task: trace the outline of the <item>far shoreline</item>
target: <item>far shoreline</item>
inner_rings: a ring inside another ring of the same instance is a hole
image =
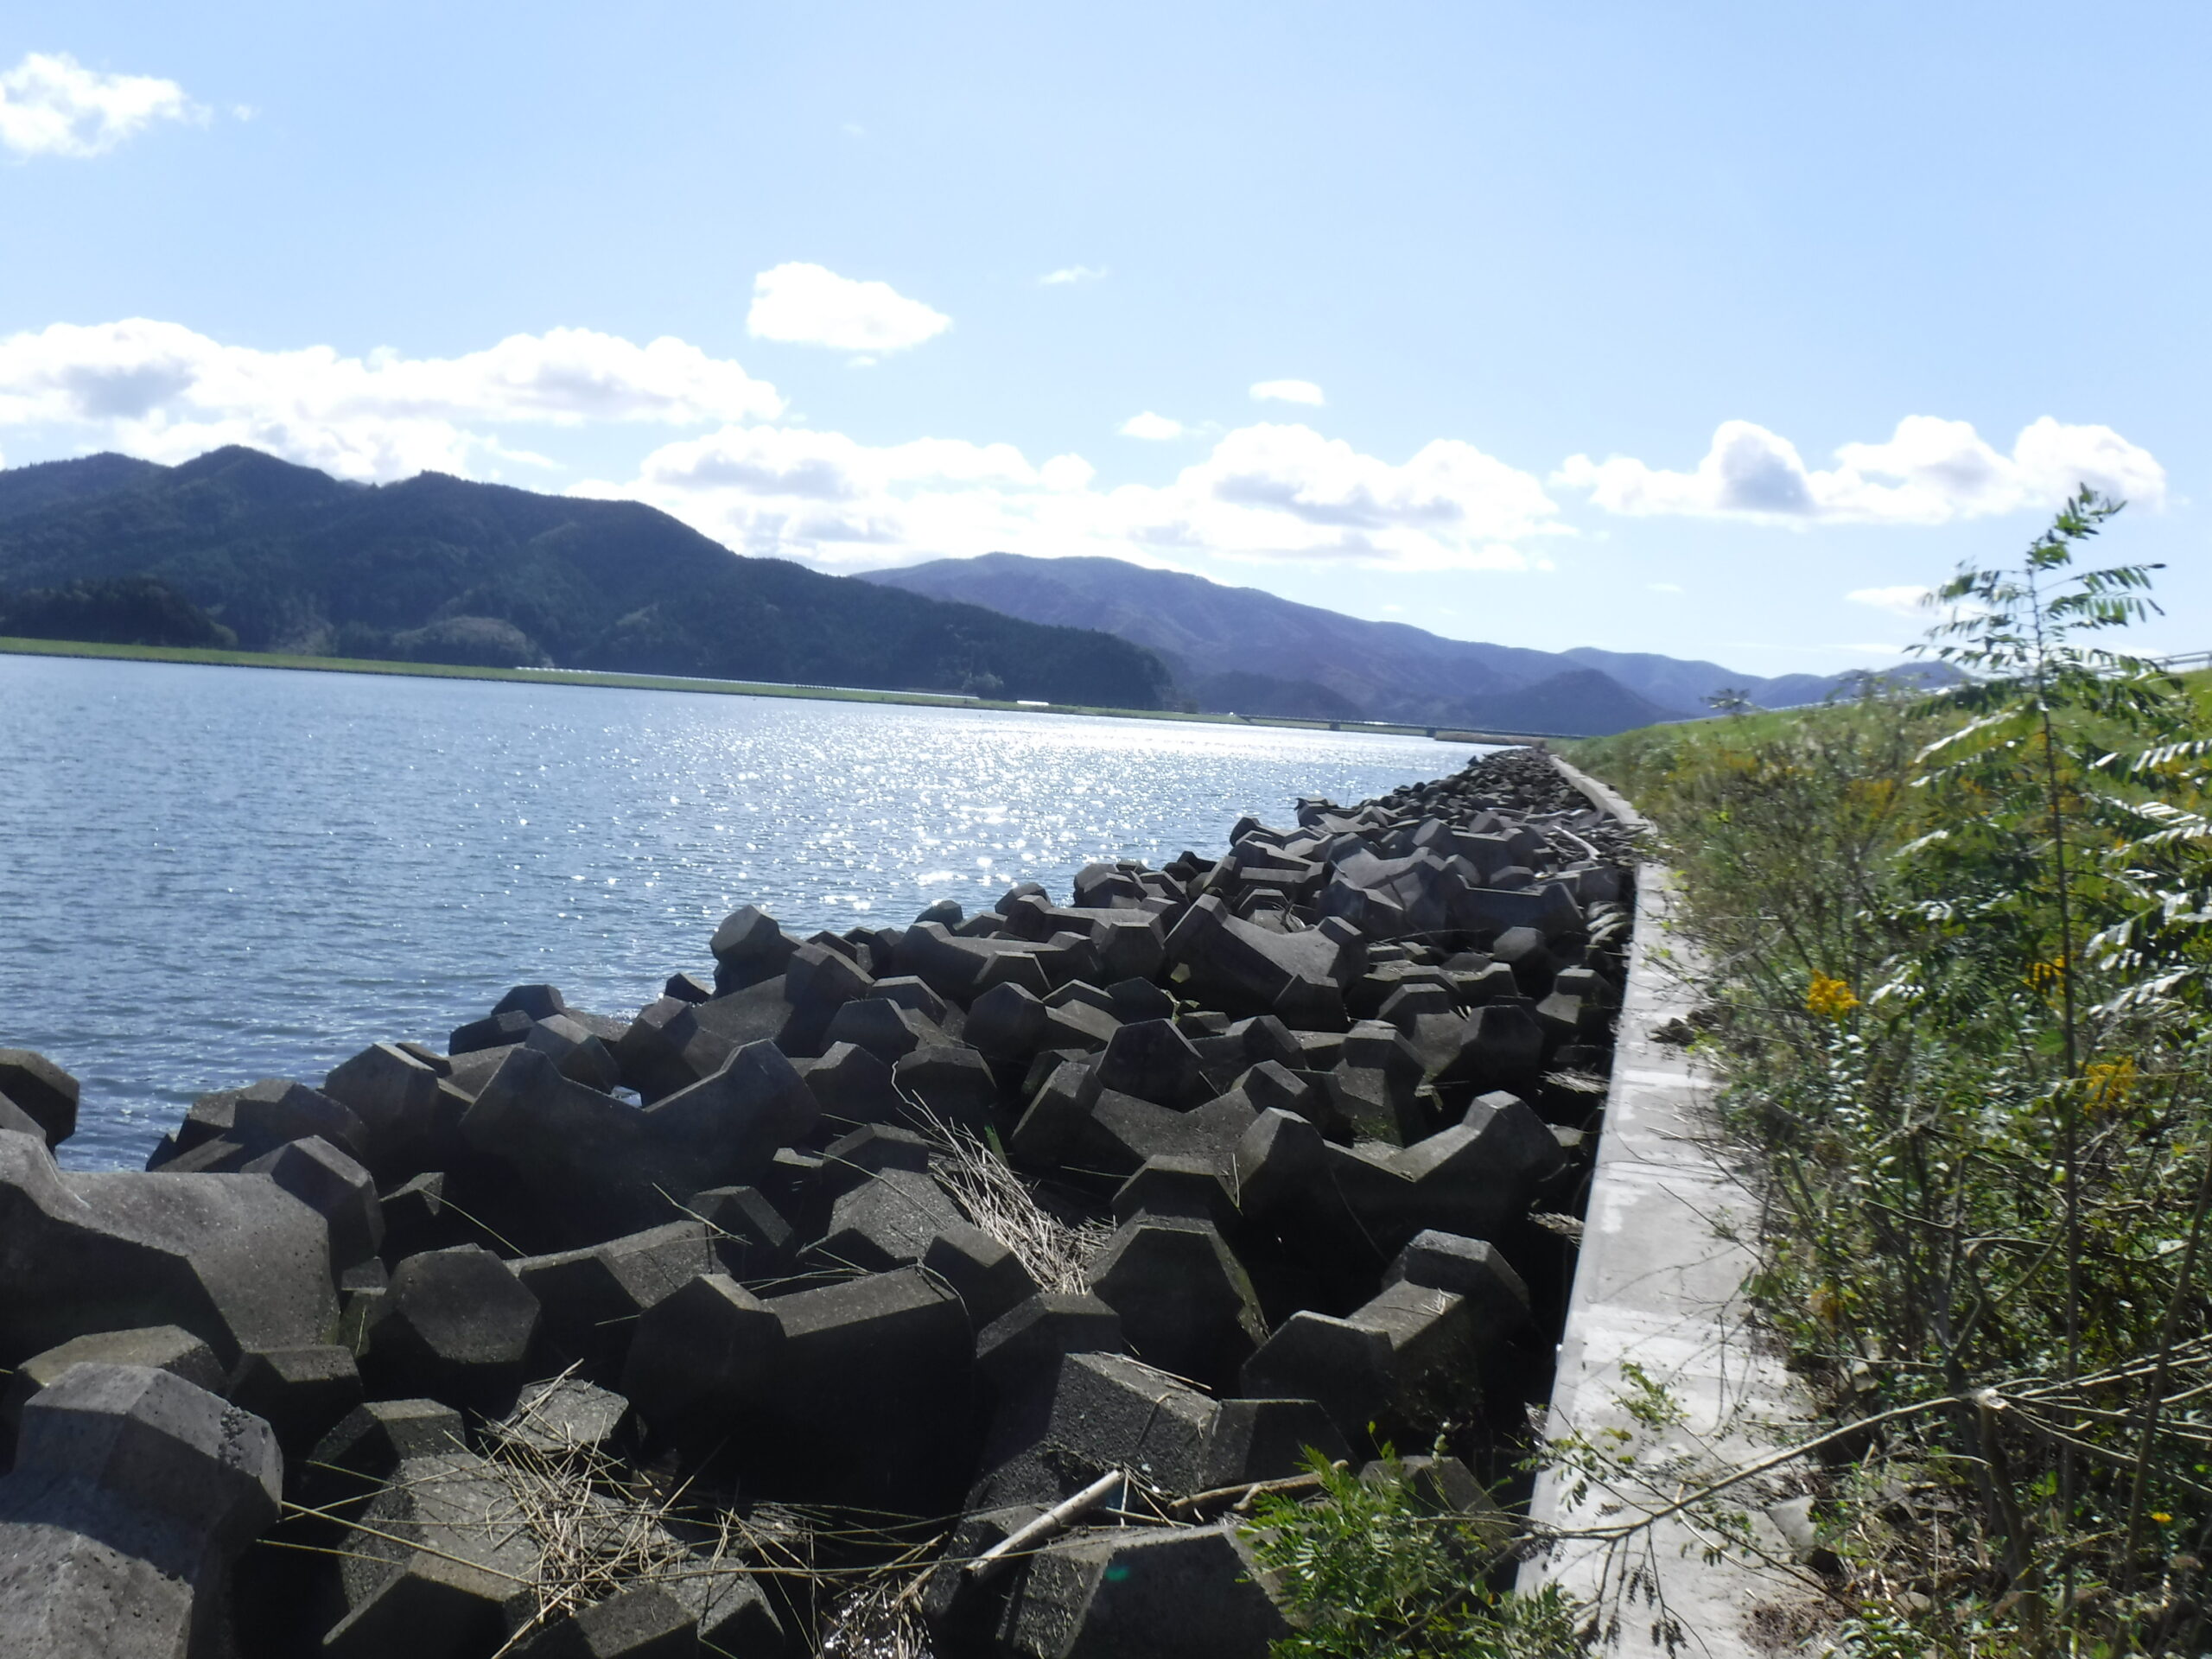
[[[1577,741],[1570,733],[1480,732],[1458,728],[1386,721],[1331,721],[1291,717],[1122,709],[997,699],[918,690],[893,690],[609,672],[587,670],[501,668],[200,648],[136,645],[0,637],[0,656],[51,657],[275,670],[516,683],[527,684],[837,702],[872,702],[1013,714],[1052,714],[1173,722],[1421,737],[1452,743],[1498,744]]]

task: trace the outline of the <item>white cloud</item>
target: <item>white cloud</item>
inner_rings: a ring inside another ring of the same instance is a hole
[[[226,442],[247,443],[350,478],[390,480],[427,468],[465,472],[479,454],[533,462],[539,458],[506,448],[483,429],[513,423],[573,426],[593,421],[689,424],[778,416],[784,404],[773,387],[682,340],[664,336],[644,345],[574,327],[512,336],[485,350],[451,358],[406,358],[388,347],[352,358],[321,345],[283,352],[225,345],[176,323],[134,319],[92,326],[60,324],[0,339],[0,427],[86,428],[108,445],[158,460],[180,460]]]
[[[19,156],[92,156],[108,151],[157,120],[203,120],[206,112],[192,103],[175,82],[153,77],[109,73],[86,68],[68,54],[31,53],[0,76],[0,148]]]
[[[1180,422],[1146,410],[1126,420],[1117,430],[1121,435],[1151,441],[1167,441],[1183,436],[1185,429]]]
[[[1620,514],[1732,517],[1779,523],[1841,522],[1933,524],[2050,505],[2083,482],[2149,507],[2164,504],[2165,471],[2150,454],[2103,425],[2067,425],[2044,416],[2021,431],[2009,456],[1991,447],[1966,423],[1916,415],[1902,419],[1887,442],[1841,445],[1833,470],[1811,470],[1789,441],[1749,421],[1723,422],[1694,472],[1657,470],[1636,459],[1572,456],[1553,477],[1553,483],[1588,491],[1598,506]]]
[[[1046,556],[1096,554],[1160,565],[1211,556],[1236,561],[1339,563],[1391,569],[1528,569],[1545,563],[1515,543],[1551,532],[1555,508],[1537,480],[1459,442],[1436,441],[1401,465],[1363,454],[1303,426],[1261,424],[1225,434],[1209,455],[1166,484],[1094,488],[1090,464],[1072,454],[1033,465],[1013,446],[940,439],[869,447],[842,435],[773,426],[737,427],[670,444],[648,457],[633,481],[579,486],[582,493],[644,499],[744,552],[864,568],[999,550]]]
[[[1077,264],[1058,269],[1039,277],[1039,285],[1073,285],[1101,280],[1109,274],[1105,269]]]
[[[757,275],[747,323],[753,336],[784,343],[818,345],[861,353],[909,349],[950,328],[951,319],[922,302],[900,295],[885,282],[849,279],[815,264],[787,263]]]
[[[1681,594],[1684,590],[1681,585],[1676,583],[1662,582],[1646,583],[1647,590],[1656,593],[1676,594]]]
[[[1256,401],[1278,401],[1319,407],[1325,404],[1322,388],[1308,380],[1279,379],[1256,383],[1250,387],[1249,395]]]
[[[1848,601],[1884,610],[1903,616],[1921,617],[1927,614],[1925,604],[1931,590],[1924,585],[1901,585],[1852,590],[1846,596]]]

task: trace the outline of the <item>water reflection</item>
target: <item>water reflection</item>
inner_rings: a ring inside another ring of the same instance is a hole
[[[675,969],[703,969],[712,925],[739,903],[761,903],[797,931],[906,919],[941,896],[976,908],[1022,879],[1062,893],[1074,871],[1096,857],[1168,859],[1185,846],[1211,852],[1245,810],[1282,823],[1300,792],[1352,799],[1459,766],[1469,752],[1418,739],[658,693],[0,657],[0,1044],[43,1049],[85,1083],[84,1125],[65,1159],[81,1166],[136,1163],[194,1094],[266,1075],[317,1077],[367,1041],[401,1035],[435,1041],[518,981],[552,980],[582,1006],[632,1010]]]

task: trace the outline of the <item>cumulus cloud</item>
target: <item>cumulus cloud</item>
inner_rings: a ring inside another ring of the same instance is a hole
[[[817,345],[859,353],[876,353],[911,348],[947,330],[952,320],[923,302],[902,296],[884,282],[849,279],[817,264],[792,262],[758,274],[747,324],[752,336],[783,343]]]
[[[1109,273],[1104,269],[1077,264],[1058,269],[1038,278],[1041,285],[1072,285],[1101,280]]]
[[[1707,453],[1690,473],[1655,468],[1637,459],[1572,456],[1553,477],[1554,484],[1589,491],[1595,505],[1620,514],[1732,517],[1779,523],[1841,522],[1934,524],[2049,505],[2083,482],[2149,507],[2164,503],[2165,471],[2152,455],[2102,424],[2069,425],[2045,416],[2022,430],[2008,455],[1983,441],[1969,423],[1913,415],[1904,419],[1884,443],[1846,443],[1837,450],[1833,469],[1809,468],[1790,442],[1749,421],[1728,421],[1718,427]]]
[[[1313,382],[1294,379],[1278,379],[1255,383],[1249,389],[1249,394],[1255,401],[1277,401],[1319,407],[1325,404],[1322,389]]]
[[[388,480],[428,468],[465,472],[482,454],[531,462],[538,458],[504,446],[485,429],[512,423],[572,426],[592,421],[687,424],[775,417],[785,405],[773,387],[682,340],[664,336],[643,345],[582,328],[512,336],[485,350],[450,358],[408,358],[387,348],[351,358],[323,345],[280,352],[223,344],[176,323],[137,319],[91,326],[60,324],[0,339],[0,426],[87,429],[105,443],[157,460],[180,460],[226,442],[247,443],[350,478]]]
[[[155,77],[108,73],[86,68],[67,54],[32,53],[0,76],[0,148],[20,156],[54,156],[87,157],[108,151],[156,121],[205,119],[205,111],[189,100],[176,82]]]
[[[1033,464],[1014,446],[939,439],[872,447],[841,435],[776,426],[735,427],[669,444],[648,457],[635,480],[580,486],[582,493],[645,499],[743,552],[861,567],[1001,550],[1047,556],[1087,553],[1168,564],[1205,556],[1256,562],[1332,562],[1396,569],[1526,569],[1544,563],[1516,543],[1549,532],[1555,507],[1537,480],[1459,442],[1436,441],[1402,464],[1369,455],[1303,426],[1261,424],[1225,434],[1208,456],[1166,484],[1095,488],[1090,465],[1073,454]]]
[[[1180,422],[1147,410],[1131,417],[1122,424],[1118,430],[1122,435],[1150,441],[1167,441],[1183,436],[1185,429]]]
[[[1863,588],[1851,591],[1846,596],[1848,601],[1884,610],[1903,616],[1916,617],[1923,615],[1931,590],[1924,585],[1903,585]]]

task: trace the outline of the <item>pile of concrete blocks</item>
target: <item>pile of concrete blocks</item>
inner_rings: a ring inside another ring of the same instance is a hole
[[[553,986],[519,985],[438,1045],[376,1043],[312,1083],[275,1078],[200,1098],[140,1173],[64,1173],[52,1154],[75,1124],[77,1086],[39,1056],[0,1050],[0,1651],[384,1655],[807,1653],[838,1617],[837,1574],[947,1535],[913,1608],[940,1656],[1264,1655],[1289,1618],[1234,1522],[1193,1522],[1177,1500],[1297,1475],[1313,1450],[1354,1463],[1440,1440],[1468,1491],[1510,1470],[1529,1403],[1543,1399],[1591,1161],[1624,969],[1632,873],[1625,833],[1533,752],[1510,752],[1354,807],[1301,800],[1294,830],[1240,821],[1223,856],[1086,867],[1065,903],[1025,882],[976,916],[940,901],[911,925],[795,938],[749,906],[713,934],[713,973],[679,973],[631,1019],[572,1008]],[[988,1575],[966,1561],[1109,1477],[1120,1498]],[[543,1510],[559,1502],[565,1536],[630,1531],[611,1577],[560,1580]]]

